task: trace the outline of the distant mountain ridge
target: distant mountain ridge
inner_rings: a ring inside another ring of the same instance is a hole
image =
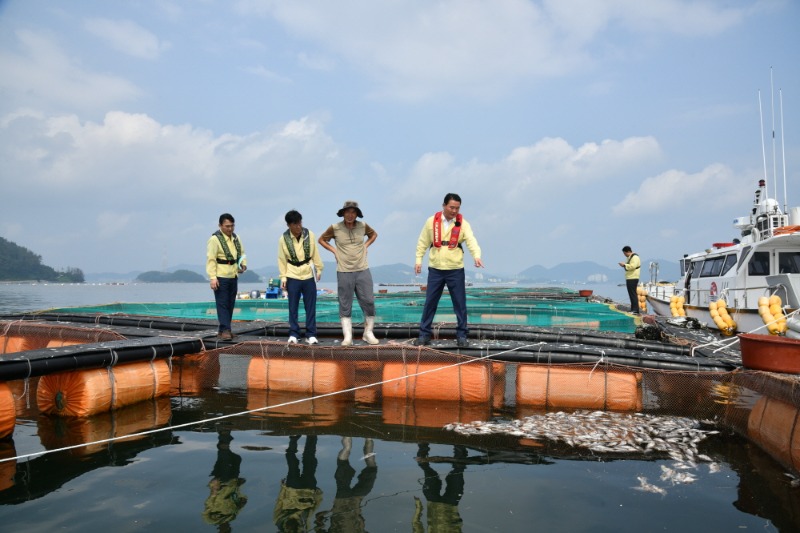
[[[468,280],[474,282],[508,283],[513,282],[536,283],[604,283],[625,280],[621,267],[611,268],[589,261],[563,263],[550,268],[537,265],[531,266],[515,275],[501,275],[467,267],[466,274]],[[413,265],[397,263],[388,265],[371,266],[372,279],[376,284],[424,282],[427,276],[425,268],[420,276],[415,275]],[[659,259],[651,261],[643,260],[641,280],[649,280],[649,263],[654,262],[659,264],[659,280],[674,281],[679,278],[679,268],[676,262]],[[143,271],[132,271],[125,273],[85,273],[86,281],[96,283],[123,282],[134,281]],[[260,268],[251,268],[247,272],[260,276],[260,281],[250,276],[242,281],[267,283],[269,279],[278,277],[277,266]],[[205,279],[205,269],[203,265],[192,265],[183,264],[167,268],[166,272],[185,270],[197,273]],[[323,282],[335,281],[336,264],[332,262],[324,262]]]

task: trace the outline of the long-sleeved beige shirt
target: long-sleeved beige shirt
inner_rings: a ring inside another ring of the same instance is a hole
[[[304,246],[305,239],[309,239],[311,261],[305,263],[299,266],[293,265],[288,262],[291,256],[288,250],[283,234],[281,234],[278,244],[278,261],[279,273],[282,283],[288,278],[300,280],[305,280],[313,277],[312,262],[318,274],[322,273],[324,266],[318,250],[317,242],[313,233],[309,230],[304,240],[302,233],[300,239],[291,236],[296,256],[299,261],[304,261],[306,257]]]
[[[427,220],[420,233],[417,246],[415,265],[421,265],[425,252],[430,249],[429,262],[429,267],[444,270],[452,270],[464,268],[464,253],[462,248],[456,247],[451,249],[446,244],[440,247],[432,247],[433,239],[433,224],[434,216],[430,216]],[[461,227],[458,239],[458,244],[465,243],[474,260],[481,259],[481,250],[469,223],[462,217]],[[455,219],[445,229],[444,216],[441,237],[443,242],[449,242]]]

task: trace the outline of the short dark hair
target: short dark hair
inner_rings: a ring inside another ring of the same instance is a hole
[[[235,223],[234,217],[230,214],[228,213],[224,213],[220,215],[219,220],[219,225],[223,225],[224,221],[228,220],[232,223]]]
[[[454,200],[460,203],[462,202],[461,198],[458,194],[454,193],[447,193],[444,198],[443,205],[447,205],[451,200]]]
[[[629,246],[624,246],[622,249],[623,252],[632,252],[632,248]]]
[[[302,221],[302,215],[296,210],[289,210],[285,216],[285,220],[287,224],[294,224],[298,223]]]

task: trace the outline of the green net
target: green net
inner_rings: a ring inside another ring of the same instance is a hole
[[[631,333],[636,329],[633,317],[616,309],[613,304],[595,300],[568,289],[546,288],[467,288],[468,321],[473,324],[503,324],[544,327],[557,327]],[[48,310],[54,312],[148,315],[192,319],[216,319],[215,303],[210,301],[181,303],[115,303],[102,305],[62,308]],[[419,321],[425,301],[425,291],[375,293],[376,321],[383,323],[411,323]],[[285,299],[243,299],[237,301],[234,313],[234,320],[287,321],[289,302]],[[317,298],[316,317],[318,322],[338,322],[340,317],[336,294],[323,294]],[[440,301],[435,319],[436,323],[457,322],[447,292]],[[352,315],[354,322],[363,321],[363,316],[358,305],[354,302]],[[305,320],[302,303],[300,309],[300,321]]]

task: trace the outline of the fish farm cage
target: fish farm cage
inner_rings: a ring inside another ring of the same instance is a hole
[[[563,454],[600,454],[611,458],[639,454],[679,456],[688,461],[703,461],[696,448],[700,436],[674,431],[642,439],[630,425],[616,420],[617,433],[605,441],[584,441],[580,434],[595,427],[604,416],[682,418],[701,432],[732,431],[754,442],[792,472],[800,471],[800,398],[796,376],[743,369],[735,352],[640,338],[627,331],[638,329],[634,319],[604,302],[517,290],[483,294],[473,289],[469,301],[470,315],[487,319],[471,323],[469,348],[457,347],[453,321],[438,321],[431,346],[415,346],[420,295],[378,295],[379,323],[374,330],[381,344],[341,346],[340,327],[332,320],[319,320],[320,345],[286,344],[287,322],[242,317],[281,302],[246,300],[230,342],[216,339],[216,323],[199,304],[130,304],[50,310],[0,318],[0,445],[0,491],[12,488],[18,478],[16,465],[27,457],[13,446],[16,424],[37,424],[42,448],[31,456],[65,449],[85,454],[114,440],[144,438],[180,427],[207,423],[213,419],[188,420],[173,410],[198,396],[238,390],[247,395],[246,410],[231,414],[256,427],[267,422],[290,433],[300,423],[305,431],[347,435],[352,404],[369,407],[392,439],[416,439],[427,432],[447,430],[453,443],[479,443],[502,432],[503,444],[511,449],[546,446]],[[562,412],[583,413],[565,434],[537,433],[520,421]],[[537,317],[548,305],[557,310],[545,326],[498,317]],[[336,299],[319,299],[319,310],[333,313]],[[506,421],[501,429],[485,430],[498,421]]]
[[[576,291],[560,288],[471,288],[467,289],[468,321],[472,324],[494,324],[551,327],[563,327],[632,333],[635,328],[631,318],[617,310],[612,302],[580,295],[582,291]],[[191,319],[216,318],[215,302],[211,301],[186,303],[113,303],[104,305],[73,307],[47,310],[47,312],[118,314],[132,314]],[[375,293],[376,323],[413,323],[419,321],[425,298],[425,291]],[[288,299],[238,299],[234,311],[234,320],[247,320],[286,321],[288,309]],[[339,323],[338,299],[334,293],[317,297],[316,310],[317,322]],[[446,290],[435,318],[436,322],[456,322]],[[354,305],[352,311],[353,323],[364,320],[359,306]],[[304,311],[300,305],[300,319],[304,320]]]

